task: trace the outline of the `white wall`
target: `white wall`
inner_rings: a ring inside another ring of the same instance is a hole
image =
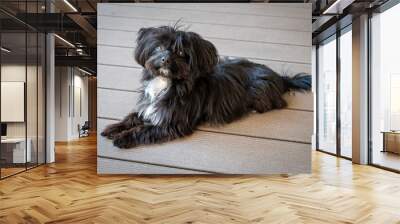
[[[69,141],[78,138],[79,134],[78,131],[78,124],[83,125],[84,122],[88,120],[88,78],[81,72],[75,68],[69,67],[56,67],[55,110],[55,141]],[[76,106],[81,104],[82,113],[80,113],[79,107]]]
[[[68,126],[67,122],[69,115],[69,109],[68,99],[69,101],[68,89],[70,81],[69,82],[68,67],[56,67],[55,70],[55,128],[55,141],[67,141],[68,137]]]
[[[73,81],[74,91],[75,96],[72,96],[74,100],[74,108],[72,109],[73,113],[72,112],[71,128],[72,126],[71,132],[72,138],[77,138],[79,137],[79,133],[77,128],[78,124],[81,126],[83,125],[85,121],[88,121],[88,77],[86,76],[82,76],[83,73],[82,73],[75,69],[74,82]],[[82,102],[77,102],[80,100]],[[79,96],[80,94],[80,98],[79,100]]]

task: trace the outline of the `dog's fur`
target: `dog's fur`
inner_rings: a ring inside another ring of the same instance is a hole
[[[207,122],[213,125],[222,125],[233,121],[245,115],[254,110],[261,113],[274,109],[284,108],[287,104],[281,95],[290,90],[309,90],[311,86],[311,76],[301,73],[291,78],[279,75],[265,65],[257,64],[244,59],[222,59],[218,57],[217,51],[213,44],[194,32],[186,32],[170,26],[143,28],[138,32],[135,60],[144,67],[142,81],[143,86],[138,104],[138,110],[128,115],[120,122],[109,126],[100,134],[113,140],[114,145],[121,148],[129,148],[139,145],[165,142],[191,134],[198,125]]]

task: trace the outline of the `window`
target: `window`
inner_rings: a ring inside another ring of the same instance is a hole
[[[317,99],[318,103],[318,142],[317,149],[331,153],[336,153],[336,82],[336,36],[334,36],[318,46],[318,57],[317,61],[318,65],[318,95]]]
[[[371,57],[371,96],[370,100],[371,108],[370,114],[371,126],[371,134],[372,146],[370,155],[370,159],[373,164],[397,170],[400,170],[400,100],[400,65],[399,61],[400,43],[400,33],[397,28],[400,20],[400,4],[399,4],[381,13],[373,15],[371,19],[371,38],[372,42]]]
[[[340,155],[345,157],[352,158],[352,37],[351,26],[349,26],[343,30],[340,39],[340,145]]]
[[[318,76],[317,80],[318,84],[317,96],[318,134],[318,150],[330,153],[347,158],[352,158],[352,26],[350,24],[326,40],[319,44],[317,58]]]

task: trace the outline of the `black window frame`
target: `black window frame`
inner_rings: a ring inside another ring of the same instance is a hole
[[[330,35],[323,34],[323,38],[319,39],[316,45],[316,69],[315,67],[316,75],[316,151],[322,152],[331,155],[335,156],[349,160],[352,160],[352,158],[342,155],[341,150],[341,130],[340,107],[340,80],[341,76],[340,57],[340,37],[344,34],[352,31],[352,24],[351,20],[352,18],[350,15],[343,18],[343,21],[339,20],[333,27],[337,31],[333,32],[331,30]],[[331,41],[336,41],[336,78],[336,152],[334,153],[324,150],[319,147],[319,103],[319,65],[319,48],[322,43],[327,43]]]

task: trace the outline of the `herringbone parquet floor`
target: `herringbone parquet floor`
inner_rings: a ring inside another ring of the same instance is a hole
[[[4,180],[0,182],[0,223],[125,223],[248,223],[369,223],[373,224],[400,223],[400,175],[375,168],[366,166],[353,165],[348,161],[317,152],[313,152],[313,173],[309,175],[278,176],[96,176],[96,139],[93,137],[80,141],[57,145],[57,163],[43,166]]]

